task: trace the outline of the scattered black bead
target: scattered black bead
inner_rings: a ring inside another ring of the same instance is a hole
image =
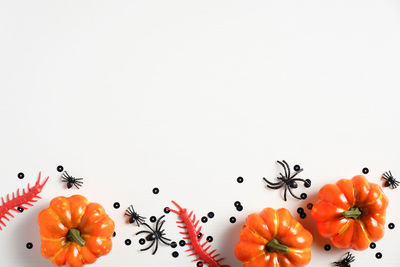
[[[378,252],[375,254],[375,256],[377,259],[381,259],[382,257],[382,253]]]
[[[174,241],[173,242],[172,241],[170,245],[172,248],[176,248],[177,247],[177,243]]]
[[[307,194],[305,193],[303,193],[300,195],[301,199],[305,200],[307,198]]]
[[[186,245],[186,241],[184,240],[180,240],[179,243],[180,246],[182,247]]]
[[[21,207],[18,207],[17,210],[21,213],[25,210]]]
[[[313,208],[313,204],[312,203],[308,203],[307,205],[307,209],[311,210]]]
[[[144,238],[140,238],[142,239],[139,239],[139,243],[140,245],[144,245],[146,242]]]
[[[297,213],[302,214],[300,213],[304,213],[304,209],[301,207],[300,206],[297,210]]]
[[[307,189],[308,188],[311,186],[311,180],[310,179],[306,179],[304,185]]]
[[[203,234],[200,232],[197,236],[198,240],[199,239],[201,238]]]
[[[17,176],[19,179],[23,179],[24,177],[24,173],[20,172],[20,174],[19,172]]]
[[[119,202],[115,202],[113,205],[114,208],[116,209],[120,208],[120,203]]]
[[[240,201],[235,201],[234,204],[235,207],[241,206],[241,205]]]
[[[294,168],[295,171],[299,171],[300,170],[300,166],[299,165],[295,165]]]
[[[365,168],[362,169],[363,174],[368,174],[369,173],[369,169],[365,167]]]
[[[116,236],[116,232],[114,230],[113,235],[114,238]]]
[[[63,166],[59,165],[57,168],[58,173],[59,172],[63,172],[64,169]]]
[[[238,177],[237,180],[238,183],[243,183],[244,180],[243,177]]]
[[[213,241],[213,237],[211,236],[209,236],[206,238],[208,242],[212,242]]]
[[[371,242],[369,246],[371,249],[375,249],[376,247],[376,243],[372,242]]]
[[[173,257],[176,258],[179,256],[179,253],[176,251],[175,250],[172,254]]]
[[[389,223],[388,226],[389,229],[394,229],[395,228],[395,224],[393,223]]]
[[[205,223],[208,221],[207,217],[205,216],[204,215],[201,219],[202,222]]]
[[[243,210],[243,206],[239,205],[241,206],[236,207],[237,211],[239,211],[239,212]]]
[[[152,194],[158,194],[159,193],[159,189],[157,188],[153,188],[152,192],[154,193]]]
[[[232,216],[232,218],[231,216],[229,220],[232,224],[236,222],[236,218]]]
[[[202,261],[198,261],[196,265],[198,267],[202,267],[203,266],[203,262]]]
[[[209,212],[207,216],[211,219],[212,218],[214,217],[214,213],[213,212]]]
[[[156,222],[157,218],[155,216],[151,216],[150,218],[150,222],[154,222],[152,223]]]
[[[331,245],[327,244],[324,246],[324,250],[329,251],[331,249]]]
[[[305,219],[306,217],[306,213],[301,213],[300,216],[300,218]]]
[[[32,249],[33,248],[33,244],[30,242],[29,241],[26,245],[27,250],[28,249]]]
[[[164,213],[168,214],[169,213],[170,213],[169,207],[165,207],[164,209]]]
[[[125,243],[127,246],[131,245],[131,240],[130,239],[126,239],[125,242]]]

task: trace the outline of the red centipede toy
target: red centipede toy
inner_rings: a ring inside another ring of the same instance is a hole
[[[20,189],[17,189],[16,195],[12,192],[12,196],[11,200],[8,193],[5,201],[3,197],[1,198],[2,202],[2,205],[0,205],[0,222],[5,228],[6,224],[2,221],[4,220],[11,221],[5,216],[8,215],[13,218],[15,217],[10,213],[10,210],[18,211],[17,208],[27,209],[29,208],[23,205],[33,206],[32,202],[37,202],[37,198],[38,199],[42,198],[38,195],[42,190],[43,186],[45,185],[49,178],[48,176],[45,181],[41,185],[40,182],[41,176],[41,172],[39,172],[39,176],[37,181],[31,189],[28,182],[28,189],[26,193],[24,188],[20,196]],[[2,230],[1,224],[0,226],[0,230]]]
[[[178,227],[187,230],[180,233],[186,236],[182,238],[190,240],[190,242],[186,244],[192,247],[188,249],[187,248],[187,252],[191,251],[192,253],[188,256],[198,256],[192,261],[201,261],[207,264],[211,267],[229,267],[229,265],[220,265],[220,263],[224,258],[217,259],[221,254],[213,254],[216,252],[216,248],[210,252],[206,252],[210,249],[211,245],[205,247],[208,243],[207,239],[203,244],[199,243],[204,235],[201,235],[198,239],[198,235],[199,235],[203,226],[199,226],[199,220],[196,220],[196,217],[192,210],[188,215],[187,209],[180,206],[174,201],[171,202],[179,209],[175,210],[168,208],[167,209],[177,214],[181,219],[181,221],[177,221],[177,223],[184,224],[184,226],[178,225]]]

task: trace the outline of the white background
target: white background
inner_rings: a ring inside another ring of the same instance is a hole
[[[138,238],[134,235],[139,229],[126,223],[123,210],[131,203],[144,217],[159,216],[172,198],[201,216],[212,210],[217,216],[204,225],[204,234],[214,236],[213,246],[227,258],[226,264],[241,266],[232,254],[246,215],[266,207],[288,207],[297,218],[296,209],[314,200],[319,187],[359,173],[366,166],[371,170],[367,177],[374,182],[380,182],[379,176],[389,168],[400,179],[399,155],[400,113],[398,92],[400,84],[400,3],[395,1],[228,1],[0,1],[0,145],[1,197],[34,182],[40,170],[52,178],[41,194],[43,199],[32,208],[16,216],[0,234],[1,266],[52,266],[40,253],[40,237],[38,232],[37,215],[55,196],[79,193],[103,205],[116,223],[116,235],[112,252],[98,261],[94,266],[196,266],[178,245],[179,258],[172,258],[172,248],[161,246],[155,256],[139,250]],[[394,222],[397,227],[388,231],[375,250],[355,252],[357,260],[351,266],[399,266],[398,245],[400,229],[399,212],[394,203],[400,201],[400,190],[386,189],[390,201],[386,222]],[[266,190],[262,177],[273,179],[279,170],[275,162],[285,158],[291,165],[300,164],[304,169],[302,177],[311,179],[314,185],[305,191],[310,195],[306,201],[283,201],[279,191]],[[325,241],[314,231],[311,266],[327,266],[346,252],[338,250],[323,251]],[[79,190],[66,190],[55,167],[61,164],[74,176],[84,177],[84,186]],[[168,236],[177,241],[181,238],[175,225],[176,216],[169,213],[165,227]],[[232,203],[240,200],[245,209],[239,213]],[[308,213],[305,223],[310,230],[315,227]],[[158,195],[151,194],[153,186],[161,189]],[[30,251],[24,247],[28,241],[35,245]],[[236,183],[237,176],[244,176],[244,184]],[[25,179],[17,179],[17,172],[25,172]],[[125,238],[133,239],[131,247],[124,244]],[[238,219],[236,224],[228,223],[231,215]],[[121,209],[112,208],[115,201],[121,202]],[[382,252],[383,259],[375,259],[375,252]]]

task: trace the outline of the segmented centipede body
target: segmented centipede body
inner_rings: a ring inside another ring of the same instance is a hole
[[[0,222],[5,228],[6,224],[3,221],[3,219],[10,220],[5,216],[7,215],[13,218],[15,217],[10,213],[11,210],[18,211],[17,208],[22,207],[20,208],[27,209],[26,205],[33,206],[32,202],[37,202],[37,198],[38,199],[42,198],[38,194],[40,193],[43,187],[46,183],[48,181],[49,177],[46,178],[44,182],[40,185],[41,173],[39,171],[39,177],[35,184],[35,185],[31,188],[28,182],[28,188],[25,193],[25,187],[22,191],[22,193],[20,196],[20,189],[17,189],[16,195],[12,192],[12,197],[10,200],[10,196],[8,193],[5,201],[2,196],[2,205],[0,205]],[[0,226],[0,230],[2,230],[1,224]]]
[[[177,221],[178,224],[184,224],[177,227],[187,230],[180,233],[186,236],[182,238],[190,240],[190,241],[187,245],[191,246],[191,248],[187,249],[187,252],[191,251],[192,253],[188,256],[198,256],[192,261],[201,261],[207,264],[211,267],[229,267],[229,265],[220,265],[220,263],[224,258],[216,259],[221,255],[216,253],[216,249],[209,252],[206,252],[211,248],[211,244],[205,247],[208,243],[207,239],[202,245],[200,242],[204,235],[202,235],[198,238],[202,228],[200,225],[198,228],[199,220],[196,220],[196,217],[192,210],[188,215],[187,209],[180,206],[174,201],[171,202],[179,209],[175,210],[168,208],[167,209],[177,214],[181,219],[181,221]]]

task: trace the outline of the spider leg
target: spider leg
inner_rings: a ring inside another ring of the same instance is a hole
[[[304,183],[305,184],[306,183],[305,179],[299,178],[293,178],[295,179],[291,179],[291,181],[300,181]]]
[[[162,228],[162,227],[165,222],[165,220],[163,220],[159,226],[160,227],[156,228],[156,231],[160,231]],[[163,231],[164,231],[164,230],[163,229]]]
[[[166,220],[163,220],[160,227],[159,226],[160,221],[164,218],[162,217],[165,217],[165,215],[163,215],[159,217],[156,223],[156,229],[155,227],[156,231],[156,232],[160,230],[161,228],[161,227],[165,221]]]
[[[152,254],[153,255],[155,255],[156,251],[157,253],[158,245],[158,239],[154,239],[156,240],[152,243],[156,242],[155,249]]]
[[[136,233],[136,235],[138,235],[144,233],[149,234],[153,234],[155,233],[145,230],[143,230]]]
[[[282,185],[280,186],[271,186],[267,185],[268,188],[273,189],[278,189],[282,187]]]
[[[281,165],[283,168],[285,173],[285,177],[288,177],[286,167],[282,162],[278,161],[276,162]],[[281,172],[280,174],[283,176]],[[283,162],[285,162],[284,160]]]
[[[288,189],[291,195],[295,198],[301,200],[301,198],[295,195],[294,194],[289,186]]]
[[[153,246],[156,239],[153,240],[153,241],[148,247],[141,249],[141,251],[145,251],[149,249]]]
[[[290,178],[289,177],[291,176],[290,172],[290,168],[288,164],[284,159],[283,162],[286,166],[285,172],[286,174],[286,168],[288,172],[286,177]]]
[[[83,178],[75,178],[75,180],[83,180]]]
[[[78,184],[74,182],[73,185],[77,188],[79,189],[81,185]]]
[[[283,182],[282,181],[275,183],[268,181],[265,177],[262,179],[270,185],[279,185]]]
[[[287,196],[286,198],[288,186],[285,186],[284,195],[284,200],[287,201]]]
[[[169,245],[171,244],[165,241],[164,240],[164,239],[168,241],[170,241],[172,240],[164,237],[160,237],[160,239],[159,240],[166,245],[170,246]]]

